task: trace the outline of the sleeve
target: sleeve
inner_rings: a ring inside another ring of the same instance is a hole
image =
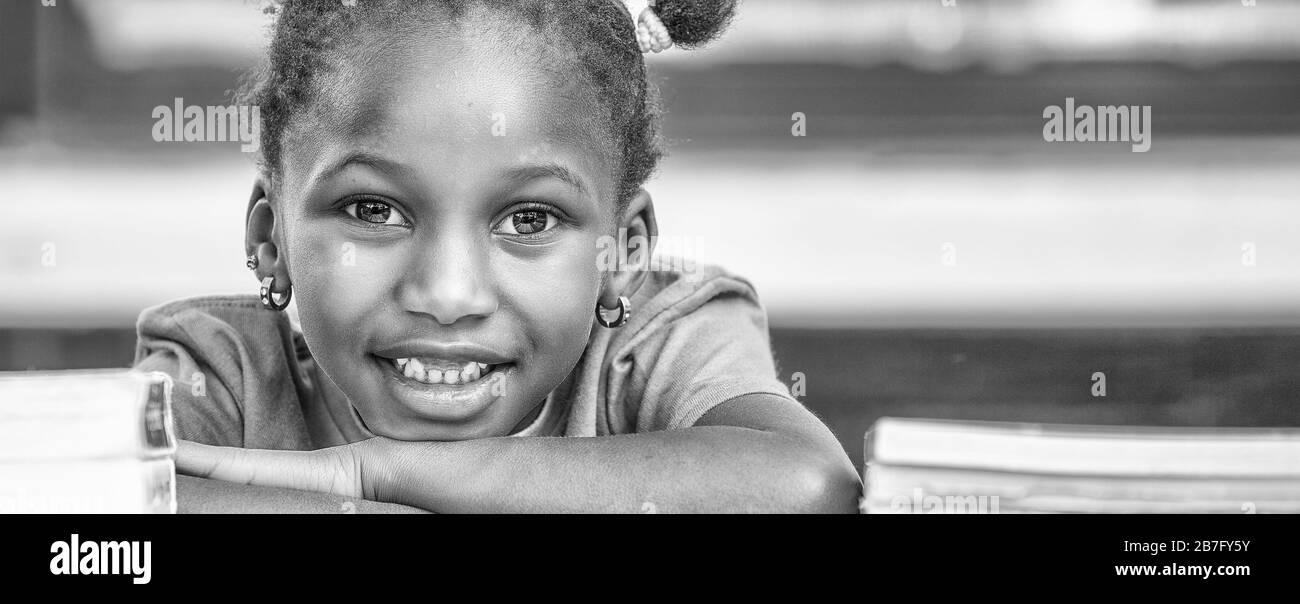
[[[759,393],[772,394],[788,399],[792,405],[799,405],[790,395],[788,388],[778,379],[769,341],[765,312],[752,294],[729,292],[711,298],[690,312],[679,316],[657,329],[658,333],[640,342],[635,351],[628,401],[635,406],[636,430],[640,432],[689,428],[714,406],[740,396]]]
[[[284,345],[287,323],[266,312],[260,318],[255,311],[234,300],[212,302],[206,306],[188,305],[166,305],[144,311],[137,324],[138,337],[134,364],[137,369],[168,373],[173,379],[173,415],[178,438],[211,445],[279,449],[311,448],[289,366],[290,352]]]

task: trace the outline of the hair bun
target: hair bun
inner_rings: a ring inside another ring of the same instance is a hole
[[[720,37],[730,24],[736,10],[737,0],[657,0],[653,9],[670,34],[674,44],[688,49],[702,46]]]

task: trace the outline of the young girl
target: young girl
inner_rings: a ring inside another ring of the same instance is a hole
[[[136,367],[173,374],[180,473],[208,480],[185,479],[179,496],[182,509],[343,509],[386,510],[385,502],[438,512],[597,511],[854,511],[860,488],[855,471],[834,437],[775,377],[763,311],[749,283],[714,267],[697,266],[690,275],[649,269],[646,250],[624,249],[633,262],[610,271],[600,259],[604,242],[653,241],[658,234],[651,198],[642,187],[660,159],[656,106],[641,53],[703,44],[717,36],[733,16],[734,0],[663,0],[634,16],[620,0],[295,0],[280,2],[267,64],[250,93],[261,114],[261,167],[247,211],[246,260],[261,285],[260,295],[179,300],[142,313]],[[295,299],[300,329],[280,312]]]

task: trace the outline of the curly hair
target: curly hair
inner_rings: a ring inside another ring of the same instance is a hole
[[[429,24],[459,24],[474,7],[525,25],[571,64],[551,66],[564,71],[561,80],[577,78],[591,87],[603,110],[601,115],[611,148],[617,152],[617,203],[620,211],[653,173],[664,153],[659,131],[660,113],[655,89],[647,79],[645,63],[637,43],[632,17],[621,0],[358,0],[346,3],[339,0],[276,0],[267,11],[276,14],[266,62],[247,76],[240,96],[243,102],[260,107],[262,141],[260,145],[262,167],[276,182],[282,166],[283,138],[292,119],[320,100],[323,76],[347,56],[346,50],[362,31],[393,31]],[[655,10],[678,45],[694,49],[718,37],[730,23],[736,8],[736,0],[657,0]]]

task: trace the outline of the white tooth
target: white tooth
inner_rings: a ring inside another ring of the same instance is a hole
[[[488,370],[488,364],[484,363],[477,363],[478,367],[479,367],[480,375],[487,372]]]
[[[442,383],[442,372],[438,370],[434,369],[429,369],[426,376],[424,380],[426,383],[433,384],[438,384]]]
[[[415,366],[409,363],[402,368],[402,372],[405,376],[409,378],[414,376],[414,372]]]
[[[443,382],[449,384],[458,384],[460,381],[460,376],[458,371],[454,369],[450,369],[443,372]]]
[[[399,368],[403,368],[409,362],[409,358],[399,358],[394,360]]]
[[[463,382],[468,383],[479,379],[481,375],[478,363],[470,362],[462,369],[461,374]]]
[[[421,381],[425,380],[425,369],[422,363],[417,359],[411,358],[408,365],[412,372],[409,376]]]

